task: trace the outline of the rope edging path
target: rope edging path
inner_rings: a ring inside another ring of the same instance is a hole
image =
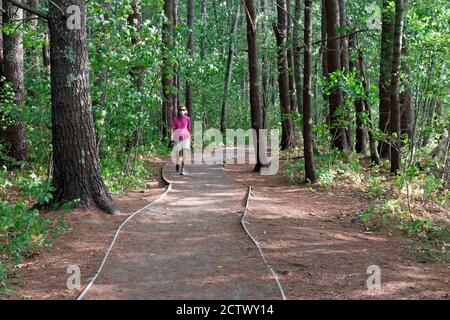
[[[260,246],[258,241],[254,238],[248,230],[246,226],[249,222],[245,221],[245,217],[249,211],[249,207],[250,197],[252,194],[252,187],[248,185],[248,190],[244,199],[245,201],[245,207],[244,212],[241,218],[240,222],[244,230],[258,249],[259,253],[263,260],[266,265],[267,269],[272,273],[277,284],[277,286],[281,295],[282,300],[287,300],[285,294],[278,276],[271,266],[268,262]]]
[[[118,237],[120,232],[125,225],[136,215],[152,206],[152,205],[166,196],[172,189],[172,185],[164,176],[163,169],[161,175],[164,181],[168,184],[164,193],[163,193],[156,199],[150,203],[133,213],[124,221],[122,223],[117,230],[111,243],[106,253],[98,270],[94,276],[79,295],[76,298],[76,300],[83,300],[84,297],[90,289],[100,274],[113,247]]]

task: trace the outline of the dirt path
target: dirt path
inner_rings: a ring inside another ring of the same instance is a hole
[[[249,230],[260,243],[269,262],[280,277],[287,299],[448,299],[450,292],[450,268],[441,263],[420,261],[416,259],[413,249],[397,238],[381,232],[367,232],[353,222],[353,218],[365,205],[365,201],[347,190],[315,191],[304,185],[290,185],[283,175],[271,176],[262,176],[253,172],[250,165],[227,165],[225,171],[237,180],[253,187],[253,196],[250,201],[250,211],[247,217]],[[369,276],[366,272],[368,267],[376,264],[381,270],[381,288],[368,290],[366,282]]]
[[[243,185],[226,176],[220,165],[193,165],[189,167],[187,176],[176,175],[173,164],[164,167],[164,174],[172,184],[172,190],[161,200],[148,209],[135,216],[122,230],[100,276],[85,297],[85,299],[281,299],[275,282],[252,243],[241,228],[242,202],[246,189]]]

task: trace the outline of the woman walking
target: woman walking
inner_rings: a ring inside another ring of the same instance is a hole
[[[186,107],[181,105],[178,110],[178,115],[173,118],[171,126],[171,140],[175,143],[174,148],[175,153],[176,151],[176,171],[181,175],[186,175],[184,170],[187,151],[191,149],[191,125],[189,116],[187,115],[187,111]],[[181,161],[181,167],[179,166]]]

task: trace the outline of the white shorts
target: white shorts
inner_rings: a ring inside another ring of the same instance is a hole
[[[189,138],[182,140],[177,143],[176,144],[174,147],[175,150],[180,151],[183,149],[191,149],[191,143]]]

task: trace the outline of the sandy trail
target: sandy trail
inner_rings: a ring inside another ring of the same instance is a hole
[[[241,227],[240,220],[243,210],[242,201],[247,190],[243,185],[226,176],[221,165],[189,165],[186,176],[177,175],[174,166],[169,163],[163,170],[165,176],[172,184],[172,190],[160,201],[134,217],[122,230],[100,276],[85,297],[85,299],[280,299],[280,295],[273,277],[267,269],[255,247]]]

